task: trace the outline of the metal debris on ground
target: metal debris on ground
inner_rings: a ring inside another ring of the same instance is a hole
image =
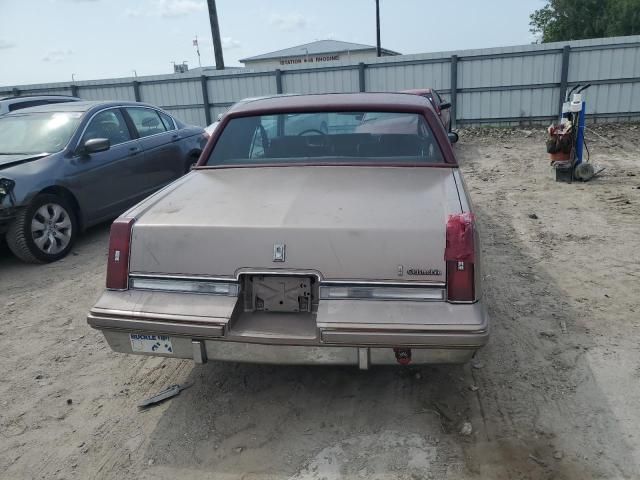
[[[529,454],[528,458],[532,460],[536,463],[542,466],[546,467],[546,463],[542,460],[531,454]]]
[[[192,386],[194,384],[189,384],[183,385],[175,384],[162,391],[155,395],[145,400],[137,406],[138,408],[143,409],[156,405],[168,399],[178,395],[183,390]]]

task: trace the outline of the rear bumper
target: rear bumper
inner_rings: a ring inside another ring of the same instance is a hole
[[[487,343],[489,335],[488,319],[483,304],[453,305],[442,302],[322,301],[316,314],[304,317],[296,314],[269,317],[281,330],[267,328],[268,318],[237,313],[236,298],[170,293],[128,291],[124,292],[106,292],[88,315],[89,325],[102,331],[111,348],[116,352],[133,353],[129,334],[138,333],[170,336],[174,352],[166,357],[191,358],[198,362],[217,360],[258,363],[293,364],[358,365],[363,369],[371,365],[397,364],[394,348],[411,349],[411,364],[464,363],[480,348]]]

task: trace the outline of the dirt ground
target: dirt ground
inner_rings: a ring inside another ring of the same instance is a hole
[[[375,369],[363,372],[354,368],[282,367],[211,363],[199,367],[188,361],[128,356],[112,353],[99,334],[86,326],[85,314],[103,289],[108,226],[95,227],[80,239],[73,255],[55,264],[40,266],[22,265],[0,246],[0,479],[341,479],[639,479],[640,469],[640,126],[615,126],[588,131],[591,160],[607,169],[587,184],[556,184],[545,155],[543,130],[466,130],[457,147],[483,236],[485,296],[493,324],[492,340],[471,365]],[[193,382],[193,386],[165,404],[139,413],[136,404],[170,384]]]

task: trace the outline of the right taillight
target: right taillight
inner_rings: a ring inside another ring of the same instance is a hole
[[[449,302],[470,302],[475,301],[474,269],[475,259],[475,218],[471,212],[450,215],[447,221],[446,230],[446,236],[445,259],[447,267],[447,298]]]
[[[131,218],[119,218],[114,221],[111,227],[110,233],[108,259],[106,285],[107,289],[118,290],[124,290],[128,289],[129,260],[131,237],[131,232],[135,219]]]

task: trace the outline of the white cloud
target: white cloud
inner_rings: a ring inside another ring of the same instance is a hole
[[[206,10],[206,2],[203,0],[160,0],[155,8],[160,16],[167,17],[174,17],[187,15],[196,12],[200,12]]]
[[[223,49],[224,50],[230,50],[234,49],[239,48],[241,47],[241,43],[237,40],[232,38],[233,37],[222,37],[221,41]]]
[[[285,14],[272,14],[269,18],[269,24],[281,31],[285,31],[287,32],[304,28],[308,25],[306,18],[302,14],[296,13],[289,13]]]
[[[5,49],[9,49],[15,47],[15,44],[4,40],[0,39],[0,50]]]
[[[42,61],[46,62],[59,63],[65,60],[69,56],[73,54],[73,51],[68,49],[67,50],[59,49],[55,49],[47,52],[47,53],[42,59]]]

